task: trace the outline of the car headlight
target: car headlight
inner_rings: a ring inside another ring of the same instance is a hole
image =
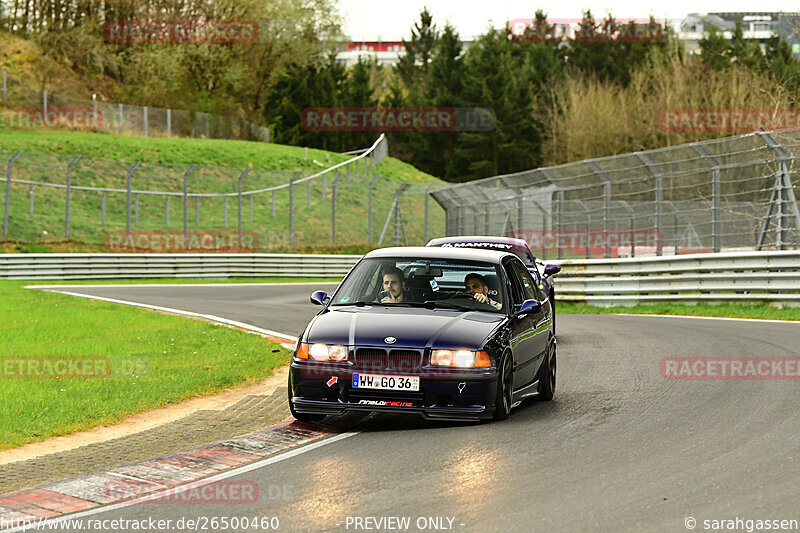
[[[484,367],[490,367],[491,365],[488,353],[484,351],[454,350],[433,350],[430,359],[430,364],[436,366],[454,367],[461,368]]]
[[[301,343],[297,351],[296,357],[300,359],[312,359],[318,361],[346,361],[348,358],[348,352],[347,347],[340,345],[330,345],[319,343],[310,344],[306,343]]]

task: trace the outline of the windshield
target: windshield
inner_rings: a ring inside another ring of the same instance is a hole
[[[332,297],[332,305],[382,304],[397,306],[423,306],[434,308],[448,308],[469,311],[505,312],[506,304],[500,282],[499,267],[489,263],[443,259],[432,259],[405,257],[397,258],[364,259],[360,261]]]

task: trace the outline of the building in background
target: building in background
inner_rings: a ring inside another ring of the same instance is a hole
[[[716,27],[726,39],[731,39],[737,20],[742,22],[744,39],[757,41],[763,51],[769,38],[776,34],[789,44],[795,57],[800,57],[800,13],[764,12],[718,12],[705,14],[695,13],[690,14],[681,21],[678,36],[690,53],[700,53],[699,41],[707,36],[711,27]]]
[[[705,14],[699,13],[691,13],[678,22],[671,21],[672,28],[677,30],[679,40],[683,42],[689,54],[700,53],[699,41],[708,35],[710,28],[714,25],[726,39],[731,39],[737,19],[742,22],[744,39],[757,41],[763,51],[769,38],[776,34],[788,43],[795,57],[800,59],[800,12],[718,12]],[[373,39],[347,43],[347,48],[337,55],[337,61],[346,66],[353,66],[360,57],[367,59],[375,58],[380,66],[395,66],[405,51],[401,36],[385,40],[378,37]],[[565,38],[573,37],[575,29],[580,23],[580,19],[566,19],[550,18],[549,22],[557,27],[557,33]],[[533,19],[514,19],[510,22],[513,35],[521,34],[525,25],[531,23]],[[465,50],[475,41],[474,37],[461,41]],[[650,19],[618,19],[623,22],[632,20],[638,23],[646,23]],[[661,20],[656,21],[661,24]]]

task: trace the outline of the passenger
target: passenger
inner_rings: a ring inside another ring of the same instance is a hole
[[[464,281],[467,291],[471,294],[476,301],[490,305],[498,310],[502,310],[502,304],[491,299],[488,295],[488,284],[485,277],[476,273],[471,273],[466,276]]]
[[[397,303],[404,302],[404,292],[406,284],[403,271],[395,266],[384,271],[383,276],[383,288],[381,303]]]

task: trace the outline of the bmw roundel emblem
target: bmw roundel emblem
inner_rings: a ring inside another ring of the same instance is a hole
[[[393,344],[395,343],[397,339],[395,337],[389,336],[384,339],[385,343],[389,344]]]

